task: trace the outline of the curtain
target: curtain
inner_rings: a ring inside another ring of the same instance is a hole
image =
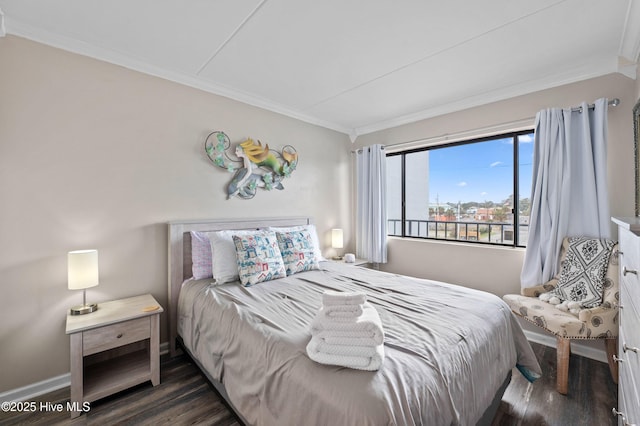
[[[0,8],[0,37],[4,37],[6,35],[6,31],[4,23],[4,14]]]
[[[386,158],[383,146],[378,144],[358,150],[356,154],[357,182],[356,248],[357,256],[373,263],[387,263],[387,229],[386,194]]]
[[[595,238],[610,238],[610,223],[607,183],[607,99],[598,99],[591,110],[585,102],[581,106],[580,111],[569,109],[549,109],[540,111],[536,116],[535,127],[530,226],[526,252],[521,277],[522,288],[543,284],[555,276],[559,269],[558,258],[563,238],[567,236],[583,236]]]

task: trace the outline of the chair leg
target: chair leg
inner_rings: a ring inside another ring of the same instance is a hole
[[[609,365],[611,375],[614,383],[618,384],[618,363],[614,360],[614,356],[617,356],[618,337],[610,339],[605,339],[605,343],[608,363]]]
[[[570,339],[557,336],[557,391],[561,394],[566,395],[568,391],[568,376],[570,353],[571,352],[570,345]]]

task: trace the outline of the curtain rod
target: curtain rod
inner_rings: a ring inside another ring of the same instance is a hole
[[[363,148],[360,148],[356,150],[351,150],[350,153],[352,154],[357,153],[361,153],[363,150]],[[382,150],[386,150],[384,149],[388,146],[394,146],[392,145],[381,145],[380,148]]]
[[[422,146],[423,145],[446,141],[453,142],[464,139],[468,137],[481,137],[499,133],[505,131],[513,131],[524,130],[528,128],[533,128],[533,121],[536,117],[530,117],[522,119],[485,127],[468,130],[450,134],[443,134],[438,136],[407,141],[384,145],[382,149],[414,144]],[[608,105],[615,107],[621,104],[618,97],[608,101]],[[582,112],[582,106],[570,108],[574,112]],[[595,104],[589,104],[587,108],[591,109],[595,108]],[[363,151],[361,149],[351,151],[352,154]]]
[[[620,102],[619,98],[615,98],[613,99],[608,101],[608,105],[611,106],[615,107],[619,105],[621,103]],[[575,107],[571,108],[572,113],[573,112],[582,112],[582,106],[578,106],[580,107]],[[589,109],[593,109],[595,108],[595,104],[589,104],[588,107]]]

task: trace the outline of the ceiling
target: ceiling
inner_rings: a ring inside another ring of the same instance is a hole
[[[178,82],[349,134],[353,140],[358,135],[613,72],[621,72],[635,79],[635,64],[640,53],[640,5],[632,0],[487,0],[483,1],[373,0],[0,0],[6,32]]]

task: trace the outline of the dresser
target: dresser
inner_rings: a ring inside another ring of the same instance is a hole
[[[618,415],[618,425],[635,425],[640,426],[640,275],[640,218],[612,218],[613,222],[618,225],[620,283],[619,326],[620,324],[618,355],[616,359],[619,365],[618,400],[618,406],[612,410],[614,415]]]

